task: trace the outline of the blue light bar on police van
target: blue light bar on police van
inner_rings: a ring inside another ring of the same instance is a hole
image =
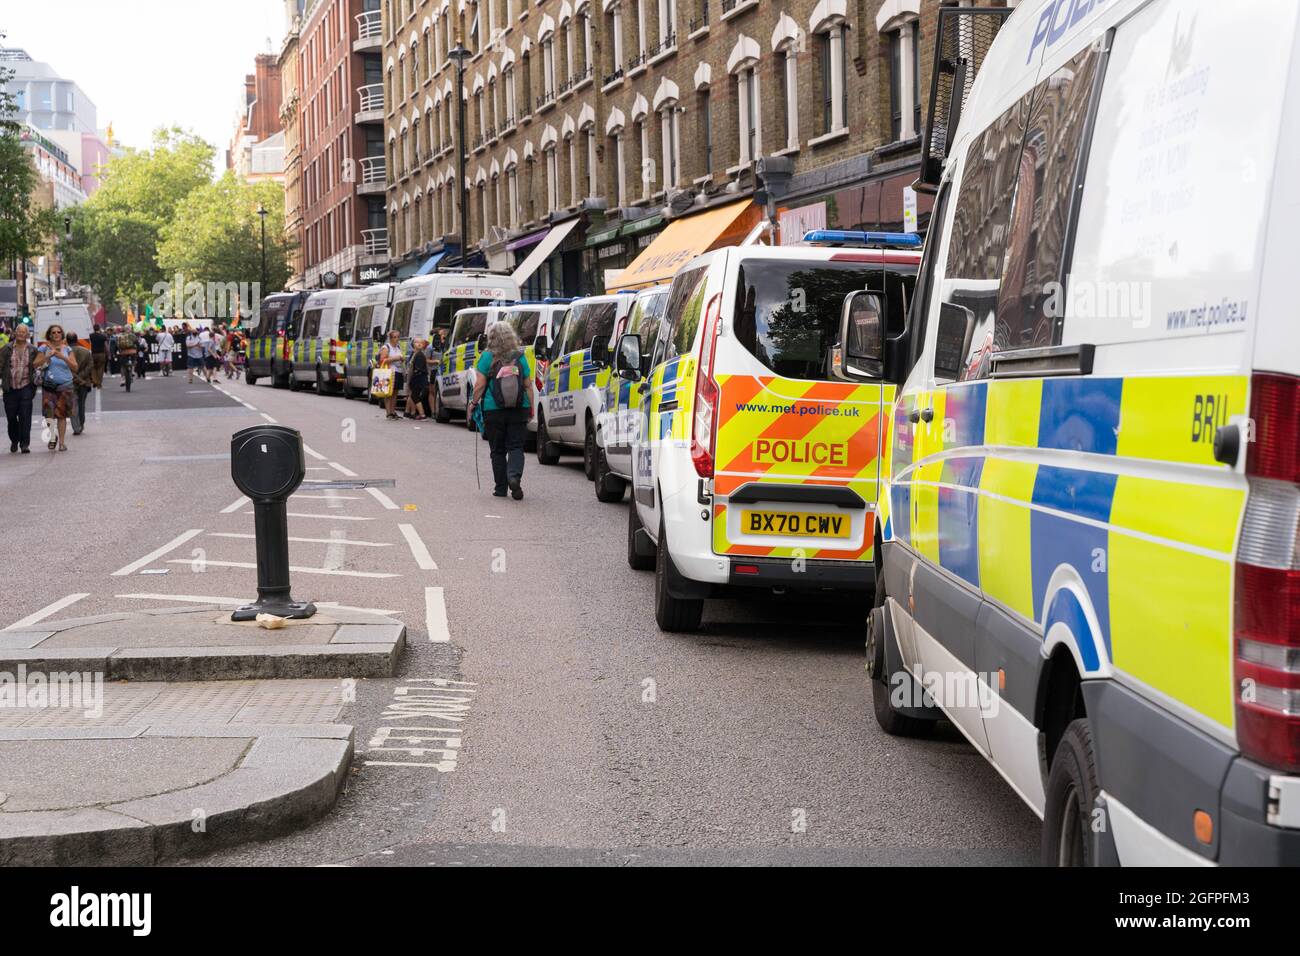
[[[884,246],[906,248],[919,248],[922,244],[922,238],[916,233],[884,232],[843,230],[812,230],[805,233],[802,242],[809,244],[836,246]]]

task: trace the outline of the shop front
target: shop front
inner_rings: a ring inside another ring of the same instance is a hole
[[[640,247],[631,261],[606,287],[610,292],[643,288],[670,281],[678,269],[699,254],[724,246],[739,243],[762,219],[762,210],[749,199],[724,204],[692,215],[674,218],[658,233],[649,232],[651,227],[629,236],[628,240]],[[648,236],[643,247],[638,240],[640,235]],[[626,236],[627,227],[620,234]]]

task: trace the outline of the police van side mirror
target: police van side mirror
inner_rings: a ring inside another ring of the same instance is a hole
[[[593,337],[590,349],[591,362],[602,367],[608,365],[610,360],[609,349],[609,336],[603,335],[598,335]]]
[[[549,360],[549,352],[550,344],[548,339],[545,335],[541,335],[534,341],[534,354],[536,358],[541,361],[545,361]]]
[[[832,374],[838,378],[881,378],[884,372],[884,303],[880,294],[857,290],[846,297],[842,310],[838,348],[832,354]]]
[[[636,334],[624,334],[619,341],[615,359],[615,370],[620,377],[633,382],[642,376],[642,357],[640,343],[640,336]]]

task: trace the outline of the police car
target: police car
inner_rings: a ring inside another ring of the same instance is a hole
[[[596,457],[593,483],[597,499],[603,502],[621,502],[632,476],[632,439],[639,427],[646,377],[652,365],[654,353],[662,338],[669,286],[663,285],[640,290],[636,293],[626,326],[626,333],[639,336],[641,364],[627,375],[610,375],[605,386],[601,410],[596,420]]]
[[[604,392],[610,377],[610,344],[623,329],[634,300],[634,294],[628,292],[580,298],[573,302],[549,352],[551,359],[545,378],[546,390],[540,404],[537,426],[537,456],[540,464],[555,465],[565,449],[582,449],[586,478],[594,480],[596,456],[596,421],[602,410]]]
[[[881,378],[880,356],[845,364],[841,347],[848,303],[857,302],[862,323],[873,316],[877,328],[900,332],[920,259],[917,235],[811,233],[805,245],[725,247],[692,259],[674,277],[666,305],[666,327],[654,344],[638,433],[631,441],[633,500],[629,513],[628,560],[633,568],[655,567],[655,617],[663,631],[691,631],[699,627],[705,599],[758,589],[864,600],[874,582],[872,527],[877,490],[880,423],[894,399],[894,387]],[[615,348],[619,376],[638,377],[644,352],[640,335],[628,333]]]
[[[1300,160],[1300,4],[1209,0],[1042,0],[1020,4],[997,36],[974,82],[942,173],[906,342],[885,348],[886,376],[911,366],[888,424],[875,532],[879,540],[877,605],[869,625],[868,664],[877,719],[892,734],[924,734],[942,712],[1043,820],[1042,860],[1049,864],[1300,864],[1300,332],[1295,313],[1300,227],[1294,182]]]

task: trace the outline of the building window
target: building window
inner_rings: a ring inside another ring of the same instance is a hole
[[[519,203],[517,165],[511,165],[507,170],[507,197],[509,205],[509,224],[512,229],[518,227]]]
[[[712,119],[712,110],[710,89],[702,89],[699,95],[699,130],[700,140],[703,145],[703,169],[700,175],[711,175],[714,167]]]
[[[740,165],[747,165],[757,158],[759,154],[758,86],[755,66],[752,65],[737,72],[739,154]]]
[[[659,41],[662,50],[674,46],[676,37],[675,28],[676,0],[659,0],[658,4],[659,26]]]
[[[920,127],[919,70],[919,49],[916,20],[910,20],[887,32],[890,50],[891,133],[894,141],[910,139],[917,135]]]
[[[589,198],[595,198],[598,194],[597,182],[596,137],[594,125],[588,125],[585,129],[585,137],[587,168],[587,194]]]
[[[615,157],[615,161],[613,165],[613,172],[615,179],[613,192],[615,196],[617,206],[621,208],[627,205],[626,188],[626,169],[625,148],[623,130],[619,129],[612,135]]]
[[[791,43],[778,52],[776,57],[777,73],[775,80],[777,85],[782,127],[785,134],[785,149],[796,149],[799,145],[797,73],[797,52]]]
[[[546,193],[548,208],[553,210],[559,208],[559,179],[558,160],[556,146],[553,144],[544,151],[546,166]]]
[[[675,100],[663,107],[659,112],[664,176],[663,181],[666,188],[676,187],[679,177],[678,115]]]

